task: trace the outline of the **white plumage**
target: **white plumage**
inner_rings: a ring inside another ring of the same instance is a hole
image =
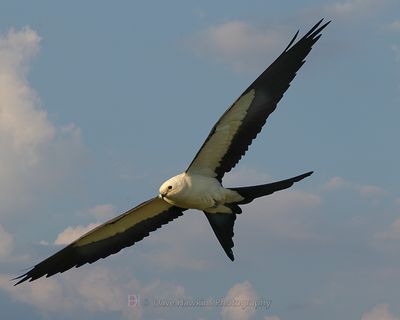
[[[244,198],[235,191],[224,188],[218,180],[214,178],[197,174],[192,174],[184,172],[171,178],[162,184],[159,191],[160,193],[160,197],[169,203],[176,206],[189,209],[196,209],[208,212],[209,213],[232,213],[231,208],[225,206],[226,203],[232,203],[242,201]]]

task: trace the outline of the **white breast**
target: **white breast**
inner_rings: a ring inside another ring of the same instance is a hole
[[[236,192],[223,188],[217,179],[200,175],[183,173],[171,179],[179,179],[180,181],[181,189],[176,193],[165,198],[165,200],[174,205],[186,208],[190,208],[204,210],[226,202],[231,202],[233,198],[239,196]]]

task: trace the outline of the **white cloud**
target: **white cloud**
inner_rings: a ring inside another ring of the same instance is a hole
[[[323,12],[331,18],[340,18],[344,17],[353,18],[356,16],[368,16],[373,14],[377,12],[377,10],[384,6],[388,2],[385,0],[343,0],[345,1],[340,1],[332,3],[327,5],[323,8]]]
[[[0,160],[0,183],[5,192],[13,185],[17,171],[24,173],[34,166],[39,160],[39,148],[53,138],[55,129],[48,121],[46,112],[41,109],[39,99],[35,91],[29,87],[26,77],[30,60],[38,52],[40,39],[34,31],[27,27],[18,32],[13,30],[9,31],[7,35],[0,37],[0,146],[2,153]]]
[[[77,225],[79,226],[73,227],[68,227],[63,231],[59,234],[54,242],[54,244],[59,245],[67,245],[74,241],[87,232],[91,230],[99,225],[99,223],[90,223],[89,225],[85,226]]]
[[[344,188],[349,186],[349,182],[340,177],[334,176],[336,177],[332,177],[328,182],[324,184],[324,189],[329,190],[335,190]]]
[[[400,31],[400,20],[395,20],[397,21],[394,21],[388,25],[388,29],[392,31]]]
[[[307,208],[319,206],[321,202],[321,198],[314,194],[302,191],[296,190],[286,190],[275,193],[269,197],[264,198],[268,199],[269,205],[268,207],[270,211],[272,211],[277,215],[284,214],[295,210],[299,208]]]
[[[400,320],[400,318],[392,314],[389,310],[389,305],[387,304],[377,304],[371,311],[367,312],[362,315],[361,320]]]
[[[25,207],[36,198],[36,194],[53,184],[57,178],[68,174],[68,169],[83,152],[79,129],[72,125],[62,128],[55,127],[49,120],[38,95],[28,82],[27,76],[32,58],[36,55],[40,47],[40,38],[34,30],[27,27],[17,31],[12,29],[7,33],[0,36],[0,147],[2,154],[0,158],[0,187],[2,191],[0,195],[0,211],[4,213],[14,211],[18,208]]]
[[[127,305],[128,298],[128,292],[139,292],[140,288],[137,281],[133,277],[122,278],[119,273],[106,268],[93,267],[88,270],[81,269],[80,272],[70,273],[50,278],[43,278],[39,279],[34,282],[14,287],[9,275],[0,275],[0,287],[15,299],[21,302],[32,306],[43,312],[51,313],[60,312],[78,312],[83,309],[93,312],[116,311],[127,315],[131,319],[140,319],[142,314],[140,306],[134,309],[129,309]]]
[[[388,192],[382,188],[374,185],[368,184],[359,184],[345,179],[341,177],[335,177],[331,178],[328,182],[323,185],[323,189],[329,191],[344,189],[352,190],[358,193],[361,197],[367,198],[375,202],[388,194]]]
[[[85,308],[92,312],[101,311],[99,312],[110,311],[119,311],[127,306],[127,298],[129,290],[140,292],[140,287],[138,282],[136,279],[129,277],[126,279],[126,283],[121,282],[121,277],[118,273],[106,268],[97,267],[85,273],[73,274],[69,274],[66,280],[72,282]]]
[[[379,232],[377,232],[374,236],[375,239],[378,240],[400,240],[400,218],[397,218],[386,230]]]
[[[252,217],[245,221],[253,228],[257,228],[261,226],[265,232],[261,233],[264,235],[267,234],[272,237],[296,240],[304,240],[313,238],[315,235],[312,229],[312,225],[315,218],[311,210],[321,205],[321,198],[314,194],[296,190],[284,190],[267,197],[256,200],[245,208],[245,215]],[[242,219],[241,223],[245,223]]]
[[[189,42],[190,47],[194,49],[197,54],[204,56],[210,57],[220,63],[226,63],[232,66],[237,71],[245,71],[249,69],[258,69],[261,67],[266,67],[266,63],[278,54],[279,50],[283,50],[287,39],[286,35],[282,30],[276,29],[268,29],[260,31],[243,21],[230,21],[225,23],[211,27],[195,35]]]
[[[257,70],[265,67],[274,60],[277,56],[282,51],[292,35],[286,28],[276,27],[278,26],[257,28],[244,21],[238,20],[235,20],[212,26],[193,35],[187,42],[190,48],[194,50],[198,55],[210,58],[216,62],[226,64],[234,68],[237,72]],[[337,19],[341,18],[354,19],[355,17],[364,18],[373,15],[386,5],[387,0],[343,0],[320,6],[318,8],[305,11],[308,16],[322,16],[331,19]],[[397,23],[393,23],[393,28],[399,27]]]
[[[65,245],[69,244],[77,239],[89,231],[93,229],[101,224],[100,222],[95,222],[89,224],[85,226],[79,225],[74,227],[70,226],[57,235],[56,239],[53,244],[60,245]],[[111,217],[115,215],[116,209],[110,204],[100,204],[102,205],[97,205],[87,210],[88,214],[95,216],[99,220],[104,220]],[[42,240],[41,244],[45,245],[48,244],[47,242]]]
[[[2,225],[0,225],[0,260],[8,256],[11,251],[13,245],[14,239],[13,241],[13,236],[4,229]]]
[[[68,272],[48,278],[42,278],[31,283],[27,283],[14,287],[10,275],[0,274],[0,288],[7,293],[14,299],[25,304],[30,305],[47,314],[50,319],[52,313],[65,312],[72,315],[76,314],[81,315],[82,309],[91,313],[116,312],[122,315],[118,318],[141,319],[146,315],[150,318],[156,318],[151,315],[163,309],[144,306],[140,303],[135,306],[128,306],[129,295],[137,295],[141,299],[147,298],[151,301],[158,299],[176,300],[185,296],[185,290],[182,286],[173,283],[156,280],[143,284],[132,276],[129,269],[113,268],[90,266],[90,268],[83,268],[76,272]]]
[[[9,280],[13,277],[9,275],[0,274],[0,287],[15,299],[26,304],[34,306],[40,310],[45,311],[54,311],[58,310],[60,311],[68,309],[72,307],[74,303],[73,299],[69,298],[65,293],[65,289],[61,285],[60,281],[55,278],[45,279],[40,279],[33,285],[29,285],[17,287],[13,287],[13,282]],[[74,298],[74,295],[70,296]]]
[[[379,187],[372,185],[363,185],[359,187],[359,192],[362,196],[370,198],[375,198],[380,197],[386,194],[386,191],[383,189]]]
[[[0,38],[0,102],[0,131],[2,139],[0,143],[5,144],[16,153],[26,155],[25,161],[25,165],[29,166],[37,161],[37,150],[41,144],[45,143],[53,138],[55,129],[48,121],[46,112],[40,108],[40,101],[35,91],[30,88],[27,82],[26,77],[30,60],[38,52],[40,39],[38,35],[31,29],[26,28],[18,32],[12,30],[4,37]]]
[[[228,292],[223,301],[227,304],[222,307],[221,315],[223,319],[228,320],[246,320],[251,318],[255,313],[257,309],[253,306],[248,306],[249,302],[256,301],[258,297],[255,291],[250,282],[246,281],[245,282],[234,285]]]

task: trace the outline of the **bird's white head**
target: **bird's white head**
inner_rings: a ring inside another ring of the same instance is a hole
[[[184,173],[173,177],[164,182],[159,189],[159,197],[166,200],[173,200],[178,197],[178,195],[182,192],[185,187],[186,183],[184,176],[185,175]]]

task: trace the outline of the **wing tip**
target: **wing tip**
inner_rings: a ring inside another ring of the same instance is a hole
[[[321,24],[324,20],[324,18],[322,18],[305,34],[304,38],[313,38],[319,34],[326,26],[330,24],[332,20],[330,20],[325,23],[321,26],[320,26]]]
[[[287,52],[290,48],[292,44],[293,44],[297,37],[300,31],[301,30],[297,30],[297,31],[287,46],[284,50],[284,52]]]
[[[307,177],[313,174],[314,172],[315,171],[310,171],[306,173],[305,172],[304,177]]]
[[[302,41],[303,40],[311,40],[313,45],[321,36],[321,31],[327,27],[332,21],[333,20],[330,20],[321,25],[325,18],[322,18],[296,43],[294,44],[295,41],[299,33],[299,30],[297,31],[283,52],[285,53],[289,50],[293,48],[298,43]]]
[[[25,274],[18,276],[10,280],[11,281],[18,281],[12,286],[16,286],[26,281],[32,281],[32,279],[30,275],[29,277],[29,273],[25,273]]]
[[[308,172],[307,172],[298,176],[293,178],[293,182],[298,182],[302,180],[307,177],[311,176],[314,172],[315,171],[310,171]]]
[[[49,275],[48,273],[44,273],[44,274],[37,273],[37,269],[34,267],[27,272],[10,280],[11,281],[18,281],[13,285],[16,286],[26,281],[31,282],[40,278],[44,276],[48,277]]]

